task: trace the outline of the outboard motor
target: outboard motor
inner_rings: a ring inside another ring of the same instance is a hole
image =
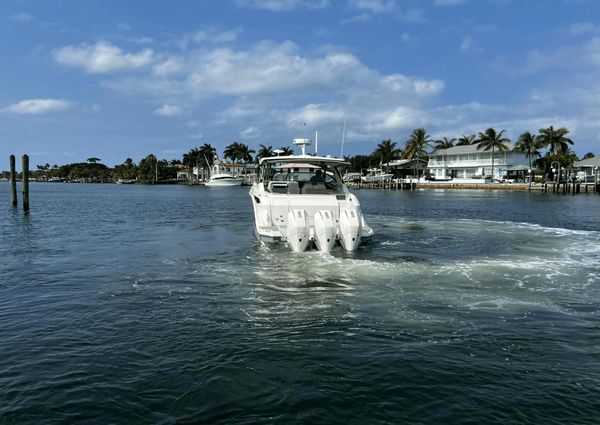
[[[360,236],[362,228],[361,221],[357,211],[353,209],[344,209],[340,211],[339,228],[339,239],[343,248],[348,251],[355,251],[361,242],[361,238]]]
[[[335,224],[332,212],[328,210],[318,210],[314,216],[314,240],[318,249],[323,252],[328,252],[335,246]]]
[[[306,212],[303,210],[296,209],[289,211],[287,223],[287,241],[290,248],[295,252],[301,252],[305,250],[309,242],[309,229]]]

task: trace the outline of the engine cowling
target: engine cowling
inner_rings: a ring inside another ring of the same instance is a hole
[[[306,211],[298,209],[295,209],[288,212],[287,225],[287,234],[286,236],[289,247],[296,252],[301,252],[306,250],[309,240],[309,229]]]
[[[339,228],[339,233],[338,237],[343,248],[348,251],[353,251],[357,249],[361,241],[361,236],[362,224],[358,212],[353,209],[344,209],[340,211]]]
[[[328,210],[318,210],[314,216],[314,240],[318,249],[323,252],[329,252],[335,246],[335,223],[333,213]]]

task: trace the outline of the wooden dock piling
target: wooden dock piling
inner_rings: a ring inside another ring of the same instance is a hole
[[[22,155],[22,174],[23,196],[23,211],[28,214],[29,210],[29,159],[28,155]]]
[[[9,159],[10,165],[11,187],[12,185],[12,203],[13,207],[17,207],[18,205],[17,195],[16,176],[16,170],[15,157],[14,155],[10,155]]]

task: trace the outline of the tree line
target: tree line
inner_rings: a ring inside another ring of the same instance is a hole
[[[37,164],[37,170],[32,170],[31,177],[40,180],[57,180],[91,182],[113,182],[119,180],[129,180],[141,183],[174,182],[177,177],[177,172],[184,170],[191,173],[194,168],[209,170],[217,154],[216,148],[206,143],[199,147],[192,148],[179,159],[166,160],[158,158],[151,153],[137,163],[128,157],[123,163],[111,168],[101,163],[101,158],[91,157],[84,162],[61,165]],[[492,175],[494,164],[494,153],[508,151],[511,141],[504,136],[505,130],[487,129],[477,134],[463,135],[457,138],[443,137],[435,141],[425,128],[418,128],[413,130],[401,147],[389,138],[379,143],[371,154],[344,157],[350,164],[348,171],[359,172],[377,166],[384,167],[395,159],[415,160],[415,175],[418,160],[428,161],[430,155],[444,149],[465,145],[477,145],[477,150],[492,152]],[[536,169],[548,174],[554,160],[562,167],[569,168],[580,158],[570,149],[575,144],[568,136],[569,130],[563,127],[559,128],[550,127],[539,129],[537,133],[527,131],[521,134],[514,145],[514,149],[524,153],[528,159],[530,169]],[[235,141],[228,145],[223,152],[223,158],[232,162],[246,165],[258,163],[262,158],[280,155],[290,155],[295,152],[288,146],[276,147],[260,144],[256,152],[246,144]],[[592,152],[585,154],[583,159],[594,157]],[[1,177],[8,178],[8,172],[4,171]]]
[[[478,150],[492,153],[492,176],[494,168],[494,153],[499,152],[507,152],[510,148],[511,140],[504,136],[506,130],[500,130],[489,128],[477,134],[463,135],[458,138],[443,137],[435,140],[427,132],[425,128],[414,129],[401,148],[390,139],[383,140],[370,155],[358,155],[346,158],[351,164],[351,171],[359,171],[378,165],[382,167],[396,159],[419,160],[428,160],[430,155],[442,150],[451,148],[455,146],[476,145]],[[544,173],[549,173],[553,162],[558,162],[561,167],[569,168],[580,158],[570,149],[574,144],[573,140],[567,137],[570,131],[565,127],[558,128],[550,127],[539,129],[537,133],[527,131],[521,134],[514,145],[514,150],[525,153],[530,169],[536,169]],[[582,159],[594,157],[594,153],[588,152]]]

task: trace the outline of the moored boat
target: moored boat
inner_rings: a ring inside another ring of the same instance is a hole
[[[211,187],[220,187],[241,186],[244,180],[243,178],[234,176],[231,174],[226,172],[221,161],[215,158],[213,165],[211,169],[211,174],[209,180],[205,184],[206,186]]]

